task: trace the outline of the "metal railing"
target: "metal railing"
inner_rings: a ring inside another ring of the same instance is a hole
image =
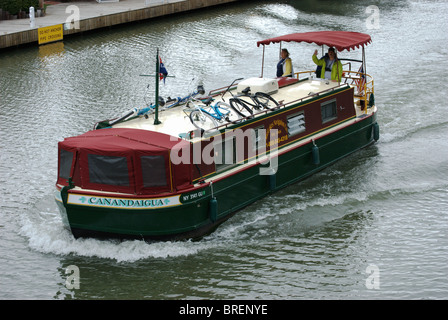
[[[344,70],[342,76],[340,83],[345,83],[355,87],[355,96],[359,97],[360,100],[363,101],[365,113],[367,113],[367,106],[373,101],[374,91],[374,80],[372,76],[366,73],[348,70]],[[312,78],[315,74],[315,70],[311,71],[306,71],[296,72],[295,75],[298,80],[303,80],[306,78]],[[304,75],[308,76],[301,79],[301,78]]]
[[[291,101],[286,102],[282,101],[279,101],[279,106],[274,110],[281,109],[294,104],[305,101],[305,100],[340,89],[347,85],[356,87],[355,96],[359,97],[363,105],[362,109],[367,115],[368,107],[372,95],[373,98],[374,90],[374,81],[372,76],[368,74],[344,69],[341,81],[338,85],[316,93]],[[295,72],[295,76],[299,81],[308,79],[315,76],[315,70],[308,71]],[[216,89],[209,92],[209,96],[217,96],[229,88],[227,86],[222,88]],[[213,129],[216,130],[223,129],[236,123],[225,123]],[[257,116],[265,114],[273,110],[271,110],[265,110],[256,114]],[[232,89],[236,88],[237,83],[230,88]]]

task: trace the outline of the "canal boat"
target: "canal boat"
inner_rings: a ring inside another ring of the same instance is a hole
[[[97,122],[92,130],[80,135],[66,138],[58,143],[58,176],[56,184],[55,197],[64,223],[76,238],[81,237],[162,240],[197,239],[210,233],[239,210],[276,191],[311,175],[356,151],[372,144],[379,138],[373,79],[366,71],[364,47],[372,41],[369,35],[355,32],[325,31],[289,34],[256,42],[258,47],[263,46],[263,62],[266,45],[288,42],[304,42],[333,47],[338,51],[362,49],[362,58],[345,62],[342,78],[337,82],[316,77],[315,70],[299,71],[292,77],[267,78],[262,75],[240,79],[228,86],[211,91],[200,99],[192,97],[187,105],[164,109],[156,91],[155,105],[128,112],[117,118]],[[216,106],[221,107],[221,116],[211,120],[210,110],[219,110]],[[351,66],[357,61],[361,65],[355,72]],[[157,83],[159,67],[157,63],[155,78]]]

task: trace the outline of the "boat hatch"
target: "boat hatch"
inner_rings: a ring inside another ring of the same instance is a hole
[[[191,186],[191,165],[182,163],[175,166],[171,164],[170,157],[171,152],[181,152],[183,145],[188,142],[161,133],[135,129],[112,128],[90,131],[79,136],[67,138],[59,143],[58,184],[67,185],[70,177],[75,186],[85,189],[137,194],[173,192],[187,188]]]

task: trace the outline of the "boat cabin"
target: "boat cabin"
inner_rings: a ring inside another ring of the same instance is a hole
[[[179,153],[182,153],[182,146],[190,144],[180,138],[175,139],[165,134],[146,130],[115,128],[94,130],[75,137],[70,137],[59,143],[59,166],[57,183],[64,186],[68,184],[68,178],[77,187],[87,190],[93,190],[140,195],[145,194],[158,194],[183,190],[191,187],[192,177],[191,165],[185,164],[173,165],[170,160],[170,153],[179,148]]]

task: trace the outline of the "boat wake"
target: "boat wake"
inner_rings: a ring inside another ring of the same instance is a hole
[[[20,235],[27,238],[30,249],[46,254],[53,254],[63,256],[68,256],[70,255],[114,260],[117,262],[134,262],[140,260],[155,258],[182,257],[196,254],[215,245],[209,242],[186,241],[166,242],[146,242],[142,240],[128,240],[124,241],[112,240],[84,239],[75,239],[69,230],[66,229],[63,224],[57,208],[52,197],[49,196],[43,199],[29,210],[28,214],[23,215],[21,222]]]
[[[378,143],[390,143],[399,142],[404,139],[410,138],[418,134],[423,133],[423,134],[427,131],[434,131],[445,130],[448,126],[448,122],[443,119],[447,119],[443,116],[439,118],[434,118],[430,120],[420,122],[420,121],[413,123],[408,123],[404,125],[399,121],[404,119],[397,118],[397,119],[393,121],[382,123],[381,133],[381,137]]]
[[[322,224],[327,221],[339,218],[345,213],[335,213],[333,209],[331,214],[312,214],[317,206],[331,208],[334,204],[344,202],[344,199],[308,199],[299,194],[291,194],[289,195],[274,195],[260,201],[244,209],[221,226],[214,232],[199,241],[190,241],[146,242],[142,240],[128,240],[124,241],[114,240],[82,239],[75,239],[69,230],[64,227],[61,218],[51,197],[44,198],[32,208],[22,217],[21,222],[20,234],[28,239],[28,246],[33,250],[46,254],[53,254],[61,256],[77,256],[113,260],[119,263],[126,262],[134,262],[149,259],[161,259],[181,257],[196,255],[211,249],[225,249],[231,246],[243,246],[254,241],[263,241],[282,236],[296,236],[306,231],[311,227]]]

